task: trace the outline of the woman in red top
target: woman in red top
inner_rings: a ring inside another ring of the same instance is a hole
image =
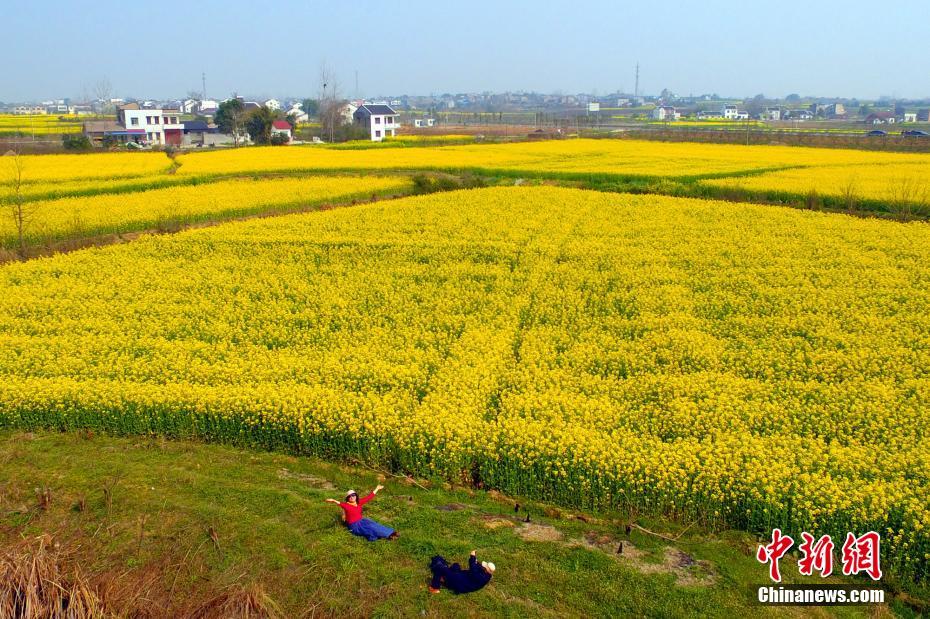
[[[371,493],[360,499],[354,490],[349,490],[346,495],[344,503],[333,499],[326,499],[326,502],[339,505],[343,510],[344,514],[343,518],[348,528],[353,534],[364,537],[369,541],[375,541],[379,539],[395,539],[399,536],[393,529],[362,516],[362,506],[374,498],[384,486],[378,485]]]

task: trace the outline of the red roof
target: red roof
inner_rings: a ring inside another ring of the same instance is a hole
[[[287,121],[281,120],[274,120],[273,123],[273,128],[283,130],[291,130],[291,125]]]

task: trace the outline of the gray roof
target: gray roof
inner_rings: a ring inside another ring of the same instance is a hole
[[[359,110],[365,110],[371,115],[392,115],[396,114],[395,110],[388,105],[374,104],[367,104],[360,107]]]
[[[84,131],[87,133],[101,133],[115,131],[125,130],[124,126],[117,122],[112,120],[104,120],[102,121],[88,121],[84,122]]]

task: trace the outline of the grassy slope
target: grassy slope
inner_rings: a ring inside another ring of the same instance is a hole
[[[751,585],[765,582],[765,571],[752,557],[756,542],[743,533],[689,530],[674,544],[635,530],[626,535],[622,518],[585,521],[534,503],[528,508],[533,523],[542,534],[562,533],[561,541],[524,540],[510,500],[502,496],[463,489],[427,489],[401,479],[386,479],[387,489],[368,507],[368,515],[397,527],[402,537],[396,542],[369,543],[349,535],[338,522],[338,509],[322,501],[345,488],[369,489],[379,482],[378,472],[289,456],[184,442],[48,433],[28,434],[0,432],[0,542],[5,548],[25,537],[51,532],[90,576],[106,577],[119,593],[116,603],[181,612],[208,599],[224,587],[259,583],[288,616],[580,616],[727,616],[795,613],[754,606]],[[426,594],[427,560],[436,552],[463,561],[472,547],[500,567],[490,588],[470,596]],[[710,566],[669,570],[659,568],[669,545]],[[36,489],[50,488],[52,500],[48,510],[37,509]],[[815,615],[862,616],[861,609],[817,609]],[[681,526],[640,520],[650,530],[672,532]],[[587,538],[602,541],[602,548],[569,542]],[[704,584],[679,586],[675,579],[691,577]],[[454,502],[466,506],[456,512],[435,509]],[[909,609],[896,600],[890,609],[907,614]],[[624,540],[625,556],[619,559],[613,549]],[[797,581],[796,570],[786,567],[788,582]],[[75,507],[83,497],[86,507],[82,512]],[[217,545],[209,539],[211,527],[216,533]],[[104,489],[112,496],[108,509]]]

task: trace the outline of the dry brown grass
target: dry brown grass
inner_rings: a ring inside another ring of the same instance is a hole
[[[260,585],[253,584],[245,587],[237,586],[229,587],[207,601],[185,616],[188,619],[276,619],[283,616],[276,603],[268,596]]]
[[[68,557],[58,544],[47,534],[34,538],[25,539],[22,543],[7,550],[0,560],[0,617],[10,617],[62,619],[76,619],[88,617],[106,617],[107,613],[98,594],[76,567],[68,567]]]

